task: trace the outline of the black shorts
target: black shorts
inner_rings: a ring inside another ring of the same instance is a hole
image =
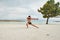
[[[28,22],[28,24],[33,24],[30,22]]]

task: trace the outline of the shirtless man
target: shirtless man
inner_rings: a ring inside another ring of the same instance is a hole
[[[31,16],[29,16],[27,17],[27,21],[26,25],[28,29],[28,25],[31,25],[37,28],[38,28],[38,27],[32,24],[31,21],[32,20],[39,20],[36,18],[31,18]]]

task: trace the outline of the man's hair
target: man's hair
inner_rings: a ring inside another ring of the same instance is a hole
[[[30,17],[32,16],[27,16]]]

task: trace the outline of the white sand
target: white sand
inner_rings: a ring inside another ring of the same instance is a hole
[[[25,25],[15,24],[0,24],[0,40],[60,40],[60,25],[36,25],[39,26],[39,29],[36,28],[32,26],[29,26],[29,28],[27,30]]]

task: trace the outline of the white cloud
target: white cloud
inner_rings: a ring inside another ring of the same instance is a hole
[[[42,15],[40,14],[38,14],[37,9],[38,9],[44,5],[47,1],[48,0],[0,0],[0,19],[15,19],[24,18],[29,15],[32,15],[34,17],[42,18]],[[55,0],[56,2],[59,1],[60,3],[60,0]]]
[[[14,7],[16,8],[7,8],[8,12],[9,12],[8,17],[9,18],[13,18],[14,19],[15,18],[16,19],[20,17],[20,18],[24,18],[24,14],[25,16],[30,10],[26,8]]]
[[[60,2],[60,0],[55,0],[55,2]]]
[[[39,0],[39,1],[32,3],[31,3],[27,6],[32,10],[36,12],[37,12],[37,8],[38,9],[44,5],[47,1],[48,0]]]
[[[13,13],[16,14],[14,13],[18,14],[19,13],[20,14],[29,12],[29,9],[20,7],[9,7],[5,9],[10,13]]]
[[[20,18],[18,17],[23,18],[23,15],[27,15],[27,14],[30,10],[30,9],[19,7],[0,7],[0,19],[18,19]]]

